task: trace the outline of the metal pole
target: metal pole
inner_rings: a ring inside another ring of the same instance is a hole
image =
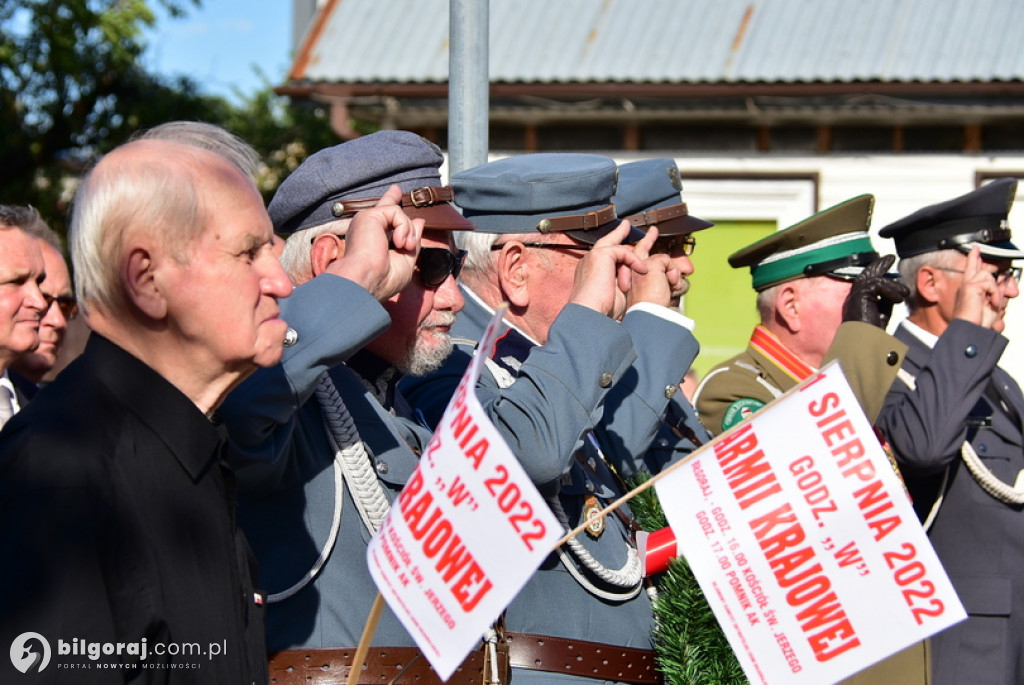
[[[449,27],[450,48],[449,59],[449,118],[448,123],[449,175],[487,162],[489,110],[489,68],[488,64],[489,18],[489,0],[450,0]]]

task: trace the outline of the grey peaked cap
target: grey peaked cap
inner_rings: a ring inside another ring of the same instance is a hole
[[[286,234],[339,219],[332,211],[333,204],[339,200],[381,197],[393,183],[399,185],[404,193],[424,186],[441,186],[439,170],[444,158],[439,148],[419,135],[407,131],[383,130],[321,150],[310,156],[282,182],[267,208],[277,234]]]

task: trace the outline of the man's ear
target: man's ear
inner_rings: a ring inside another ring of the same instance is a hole
[[[344,239],[332,233],[325,233],[315,236],[311,251],[311,273],[315,277],[326,271],[330,264],[344,256]]]
[[[937,267],[925,265],[918,269],[915,278],[917,291],[919,296],[924,303],[933,304],[939,302],[942,286],[936,276]]]
[[[162,320],[167,314],[167,303],[157,280],[157,273],[158,263],[154,258],[151,250],[144,246],[135,246],[129,252],[123,264],[122,274],[126,299],[149,318],[155,320]]]
[[[528,306],[530,300],[529,285],[530,272],[526,256],[526,249],[521,242],[513,240],[503,245],[497,256],[497,275],[502,297],[514,307],[521,308]]]
[[[802,327],[800,317],[801,308],[800,295],[800,289],[794,280],[780,285],[775,300],[775,311],[777,320],[791,332],[795,333],[800,331]]]

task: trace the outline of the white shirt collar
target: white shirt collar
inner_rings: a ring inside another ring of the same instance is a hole
[[[0,384],[8,389],[11,395],[11,401],[13,409],[13,413],[17,413],[21,408],[18,399],[18,394],[6,370],[5,369],[0,377]]]
[[[939,337],[932,333],[925,330],[908,319],[904,319],[902,323],[903,327],[929,348],[933,348],[938,341]]]

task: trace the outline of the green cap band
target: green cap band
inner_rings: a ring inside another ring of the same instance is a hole
[[[844,257],[856,253],[874,251],[867,233],[848,234],[849,239],[822,245],[818,247],[810,246],[781,255],[775,255],[759,264],[751,267],[751,271],[754,289],[760,291],[770,286],[802,275],[807,266]]]

